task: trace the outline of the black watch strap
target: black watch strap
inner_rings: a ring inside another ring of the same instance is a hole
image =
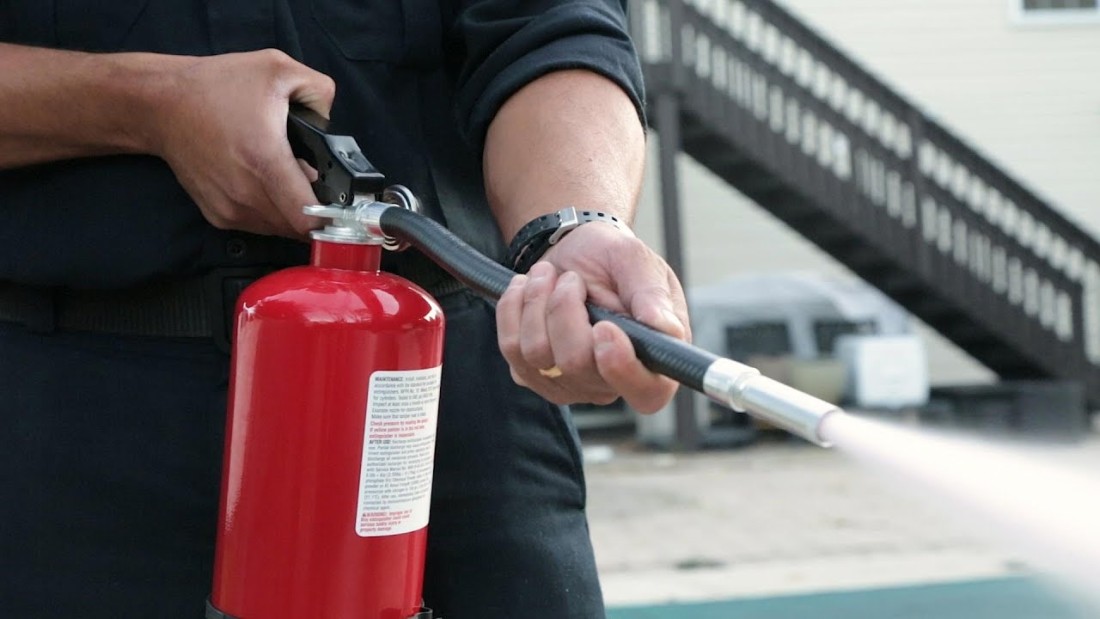
[[[518,273],[525,273],[555,244],[570,231],[586,223],[597,221],[606,222],[622,230],[630,230],[623,221],[612,215],[596,211],[581,211],[571,206],[559,211],[541,216],[524,225],[516,234],[509,246],[505,265]]]

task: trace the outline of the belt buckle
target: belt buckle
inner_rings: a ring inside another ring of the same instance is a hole
[[[237,301],[245,288],[270,271],[270,269],[255,267],[225,267],[212,269],[204,278],[205,301],[215,345],[218,349],[226,354],[230,354],[235,328],[235,317]]]

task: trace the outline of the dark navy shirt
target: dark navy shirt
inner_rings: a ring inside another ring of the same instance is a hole
[[[422,199],[431,215],[489,255],[500,258],[502,244],[486,205],[480,165],[483,136],[498,107],[518,88],[548,71],[585,67],[615,80],[633,99],[641,114],[642,90],[640,70],[627,34],[622,4],[613,0],[538,1],[532,0],[439,1],[417,0],[9,0],[0,3],[0,40],[21,44],[98,52],[137,51],[199,56],[276,47],[335,79],[338,91],[332,111],[333,131],[354,135],[370,161],[393,183],[407,184]],[[287,265],[306,259],[304,243],[214,229],[203,218],[164,162],[152,156],[114,156],[71,160],[0,172],[0,280],[51,286],[112,289],[170,277],[199,274],[217,266]],[[401,273],[402,263],[389,265]]]

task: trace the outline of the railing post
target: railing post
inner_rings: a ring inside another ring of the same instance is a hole
[[[665,259],[687,290],[687,275],[683,255],[679,184],[676,159],[681,149],[680,124],[680,111],[683,86],[682,39],[681,32],[683,21],[681,0],[667,0],[669,24],[669,43],[668,58],[670,83],[661,85],[653,98],[655,110],[655,128],[659,136],[659,165],[663,239]],[[682,386],[677,392],[674,401],[676,437],[675,446],[678,451],[695,451],[699,445],[699,431],[694,414],[694,394]]]
[[[928,195],[920,161],[921,149],[926,137],[923,116],[914,108],[907,113],[904,120],[908,126],[912,146],[909,170],[914,193],[914,211],[915,223],[910,233],[917,239],[913,246],[914,253],[911,257],[912,263],[920,277],[924,278],[929,282],[935,275],[931,256],[932,250],[930,244],[925,238],[925,225],[933,225],[925,221],[924,200]]]

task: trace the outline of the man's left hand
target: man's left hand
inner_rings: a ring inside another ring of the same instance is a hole
[[[627,335],[618,327],[606,320],[591,326],[584,301],[622,313],[671,336],[690,341],[687,308],[681,284],[663,259],[633,235],[599,222],[582,225],[568,234],[524,275],[517,275],[497,304],[499,345],[511,368],[513,379],[559,405],[582,402],[607,404],[621,396],[631,408],[643,413],[655,412],[668,403],[676,392],[676,383],[645,368],[637,358]]]

